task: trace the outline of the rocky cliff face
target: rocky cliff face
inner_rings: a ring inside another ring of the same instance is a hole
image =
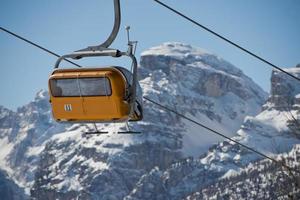
[[[131,125],[132,129],[141,131],[142,135],[120,135],[115,133],[125,128],[123,124],[97,124],[99,130],[108,130],[110,134],[89,136],[84,133],[93,130],[93,125],[75,124],[70,126],[54,123],[51,117],[47,93],[42,90],[33,102],[21,108],[15,113],[3,108],[0,116],[1,142],[7,146],[0,149],[3,162],[0,166],[9,173],[17,183],[31,191],[32,198],[39,199],[70,199],[74,198],[91,199],[108,199],[137,198],[146,199],[182,197],[198,188],[200,182],[209,184],[233,165],[230,160],[218,160],[212,153],[214,148],[224,151],[222,147],[213,147],[206,157],[207,163],[196,158],[207,150],[214,143],[222,140],[171,113],[165,111],[148,102],[144,102],[145,117],[143,121]],[[170,107],[177,111],[205,124],[230,136],[234,135],[247,115],[257,115],[267,95],[248,77],[240,70],[217,56],[189,45],[178,43],[166,43],[160,46],[149,49],[142,54],[139,70],[140,82],[145,96]],[[224,146],[228,146],[229,152],[237,148],[236,152],[244,151],[224,141]],[[196,187],[184,186],[185,183],[194,183]],[[217,171],[219,162],[225,168]],[[158,191],[162,191],[162,197],[155,196]],[[184,160],[188,156],[194,156],[195,159]],[[191,163],[191,167],[180,163]],[[167,180],[167,185],[160,180]]]
[[[233,136],[239,128],[247,114],[252,116],[260,112],[262,103],[266,100],[266,93],[261,90],[255,83],[240,70],[231,64],[217,56],[200,49],[187,45],[179,43],[166,43],[160,46],[152,48],[142,53],[140,72],[142,80],[140,82],[143,87],[145,95],[159,102],[169,106],[178,112],[187,115],[193,119],[198,120],[210,127],[213,127],[229,136]],[[172,124],[178,124],[185,134],[182,133],[183,151],[186,156],[198,156],[202,152],[206,151],[211,144],[223,139],[211,135],[207,131],[195,126],[184,120],[179,119],[172,122]]]
[[[299,91],[300,86],[299,84],[295,84],[295,80],[291,77],[279,71],[274,71],[272,72],[271,85],[271,95],[268,101],[270,103],[264,106],[265,109],[272,108],[276,107],[276,109],[284,111],[290,109],[291,107],[299,102]],[[289,72],[293,74],[299,74],[300,68],[296,67],[297,68],[289,69],[285,69]]]
[[[218,144],[211,147],[208,152],[199,157],[199,159],[188,159],[178,162],[163,170],[157,168],[141,178],[132,191],[125,199],[180,199],[190,197],[186,199],[218,198],[213,193],[213,191],[218,192],[221,190],[218,197],[226,198],[227,186],[218,183],[224,177],[228,177],[244,168],[250,163],[263,158],[254,153],[243,148],[235,143],[227,141],[223,141]],[[295,86],[299,83],[296,80],[288,79],[288,85],[285,75],[275,70],[272,74],[272,92],[268,100],[264,106],[264,110],[255,117],[247,117],[237,134],[233,139],[268,155],[273,156],[278,153],[290,151],[294,145],[300,143],[299,138],[295,131],[300,129],[299,123],[300,115],[300,111],[298,101],[295,101],[295,94],[297,98],[300,92],[300,88]],[[250,189],[249,185],[243,183],[243,187],[237,187],[239,182],[232,181],[235,183],[230,183],[231,192],[230,197],[243,197],[244,193],[249,193]],[[282,182],[277,182],[279,185],[266,185],[265,189],[253,196],[257,198],[269,189],[281,187]],[[296,76],[300,77],[300,68],[291,68],[286,70]],[[290,102],[288,107],[281,106],[273,97]],[[286,85],[284,93],[273,89],[278,86]],[[273,174],[275,164],[273,163],[271,168],[266,167],[269,174]],[[298,147],[291,151],[298,156]],[[251,173],[242,175],[251,179]],[[235,191],[235,187],[240,188],[240,191]],[[258,178],[264,178],[259,173]],[[289,127],[293,124],[294,129]],[[257,168],[252,171],[259,171]],[[188,195],[194,192],[193,196]],[[274,182],[269,182],[266,184],[271,184]],[[288,182],[289,178],[284,181]],[[156,194],[159,189],[160,193]],[[243,176],[239,176],[239,180]],[[249,199],[252,196],[248,195]],[[293,157],[288,159],[294,159]]]

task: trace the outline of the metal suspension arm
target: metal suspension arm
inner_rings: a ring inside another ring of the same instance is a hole
[[[106,41],[99,45],[95,46],[90,46],[86,48],[79,50],[76,52],[87,51],[94,51],[106,49],[110,46],[115,39],[119,31],[121,20],[121,19],[120,0],[114,0],[114,17],[115,15],[114,21],[114,25],[112,31],[109,36],[106,40]]]
[[[120,4],[120,0],[114,0],[114,14],[115,12],[114,26],[112,31],[110,35],[107,39],[106,41],[99,45],[100,46],[106,48],[108,48],[112,43],[115,39],[118,33],[120,27],[121,17]]]

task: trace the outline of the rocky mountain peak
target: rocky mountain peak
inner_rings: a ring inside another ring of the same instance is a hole
[[[230,92],[231,92],[243,99],[258,98],[260,103],[266,99],[266,93],[262,91],[260,87],[257,85],[239,69],[228,62],[217,56],[206,51],[189,45],[176,42],[173,43],[169,42],[156,47],[151,48],[142,53],[141,60],[141,70],[140,68],[141,79],[144,79],[150,76],[156,81],[164,75],[168,81],[168,84],[177,84],[175,91],[179,90],[181,85],[186,91],[186,86],[192,89],[194,93],[199,93],[206,96],[217,97],[223,96]],[[178,91],[182,93],[185,91]]]
[[[142,53],[139,69],[140,79],[140,83],[143,87],[144,95],[156,100],[165,105],[172,105],[172,108],[181,113],[189,115],[194,118],[204,122],[212,127],[216,127],[223,131],[228,135],[232,135],[238,130],[246,115],[254,115],[258,113],[267,96],[265,92],[239,69],[221,58],[206,51],[193,46],[176,42],[170,42],[151,48]],[[200,131],[203,134],[207,132],[193,127],[184,120],[175,118],[167,113],[163,118],[173,124],[179,124],[178,129],[184,129],[188,126],[188,130],[182,130],[179,132],[186,132],[183,135],[183,149],[189,149],[189,154],[196,155],[202,148],[209,148],[204,144],[211,144],[212,141],[217,141],[216,137],[207,135],[199,142],[198,135]],[[147,108],[152,108],[152,112],[157,109],[146,102],[146,115],[145,119],[157,124],[154,116],[147,117],[148,112]]]
[[[272,71],[271,82],[271,89],[270,96],[265,106],[264,104],[264,109],[273,108],[280,110],[288,110],[292,108],[295,104],[298,104],[298,100],[297,95],[299,95],[300,93],[300,86],[299,81],[278,70],[274,70]],[[296,67],[297,68],[285,68],[284,70],[293,75],[300,78],[300,68]]]
[[[236,67],[218,56],[207,51],[187,44],[176,42],[168,42],[155,47],[153,47],[145,51],[141,55],[141,65],[149,59],[154,56],[154,57],[159,58],[164,60],[164,65],[151,65],[149,66],[151,70],[161,69],[163,70],[169,68],[169,64],[179,63],[185,65],[189,65],[193,67],[207,68],[207,70],[218,70],[234,75],[239,76],[243,74],[241,70]],[[194,65],[199,62],[203,65]]]
[[[12,115],[13,111],[12,111],[8,109],[3,106],[0,105],[0,120],[2,120],[7,117],[11,115]]]
[[[34,101],[39,102],[37,101],[45,100],[49,100],[49,95],[47,90],[43,89],[39,90],[36,94],[35,99]]]
[[[188,55],[193,55],[198,56],[207,54],[211,54],[207,51],[196,47],[194,47],[188,44],[177,42],[166,42],[162,44],[161,45],[150,48],[149,49],[142,52],[141,56],[153,55],[157,55],[170,56],[180,58],[186,57]]]

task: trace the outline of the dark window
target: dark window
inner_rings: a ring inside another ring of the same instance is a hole
[[[51,79],[50,82],[50,86],[52,95],[56,97],[77,97],[84,96],[82,97],[91,96],[110,96],[112,93],[109,79],[107,78],[102,77],[98,77],[96,78],[81,78],[55,79]]]

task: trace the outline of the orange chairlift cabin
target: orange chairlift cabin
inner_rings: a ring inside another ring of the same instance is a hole
[[[141,90],[137,78],[137,62],[135,56],[132,54],[135,42],[129,41],[129,28],[127,28],[128,38],[128,50],[125,52],[115,49],[108,48],[115,38],[119,29],[120,23],[120,5],[119,0],[114,0],[115,12],[115,24],[112,32],[108,39],[100,45],[96,46],[92,46],[60,57],[55,64],[55,69],[49,78],[49,84],[50,101],[52,108],[53,117],[60,122],[116,122],[138,121],[142,119],[143,115],[141,95]],[[75,59],[80,59],[86,57],[100,57],[103,56],[117,57],[126,56],[132,59],[132,72],[123,67],[114,66],[97,68],[82,68],[58,69],[61,61],[68,58]]]
[[[120,67],[110,67],[108,68],[87,68],[65,69],[58,69],[53,72],[49,79],[50,101],[52,106],[53,116],[57,121],[90,122],[128,121],[126,120],[137,121],[142,119],[142,114],[141,99],[136,99],[132,115],[130,117],[131,105],[129,101],[129,93],[131,85],[130,82],[132,75],[127,69]],[[140,87],[137,86],[137,92],[140,96],[141,92]]]

